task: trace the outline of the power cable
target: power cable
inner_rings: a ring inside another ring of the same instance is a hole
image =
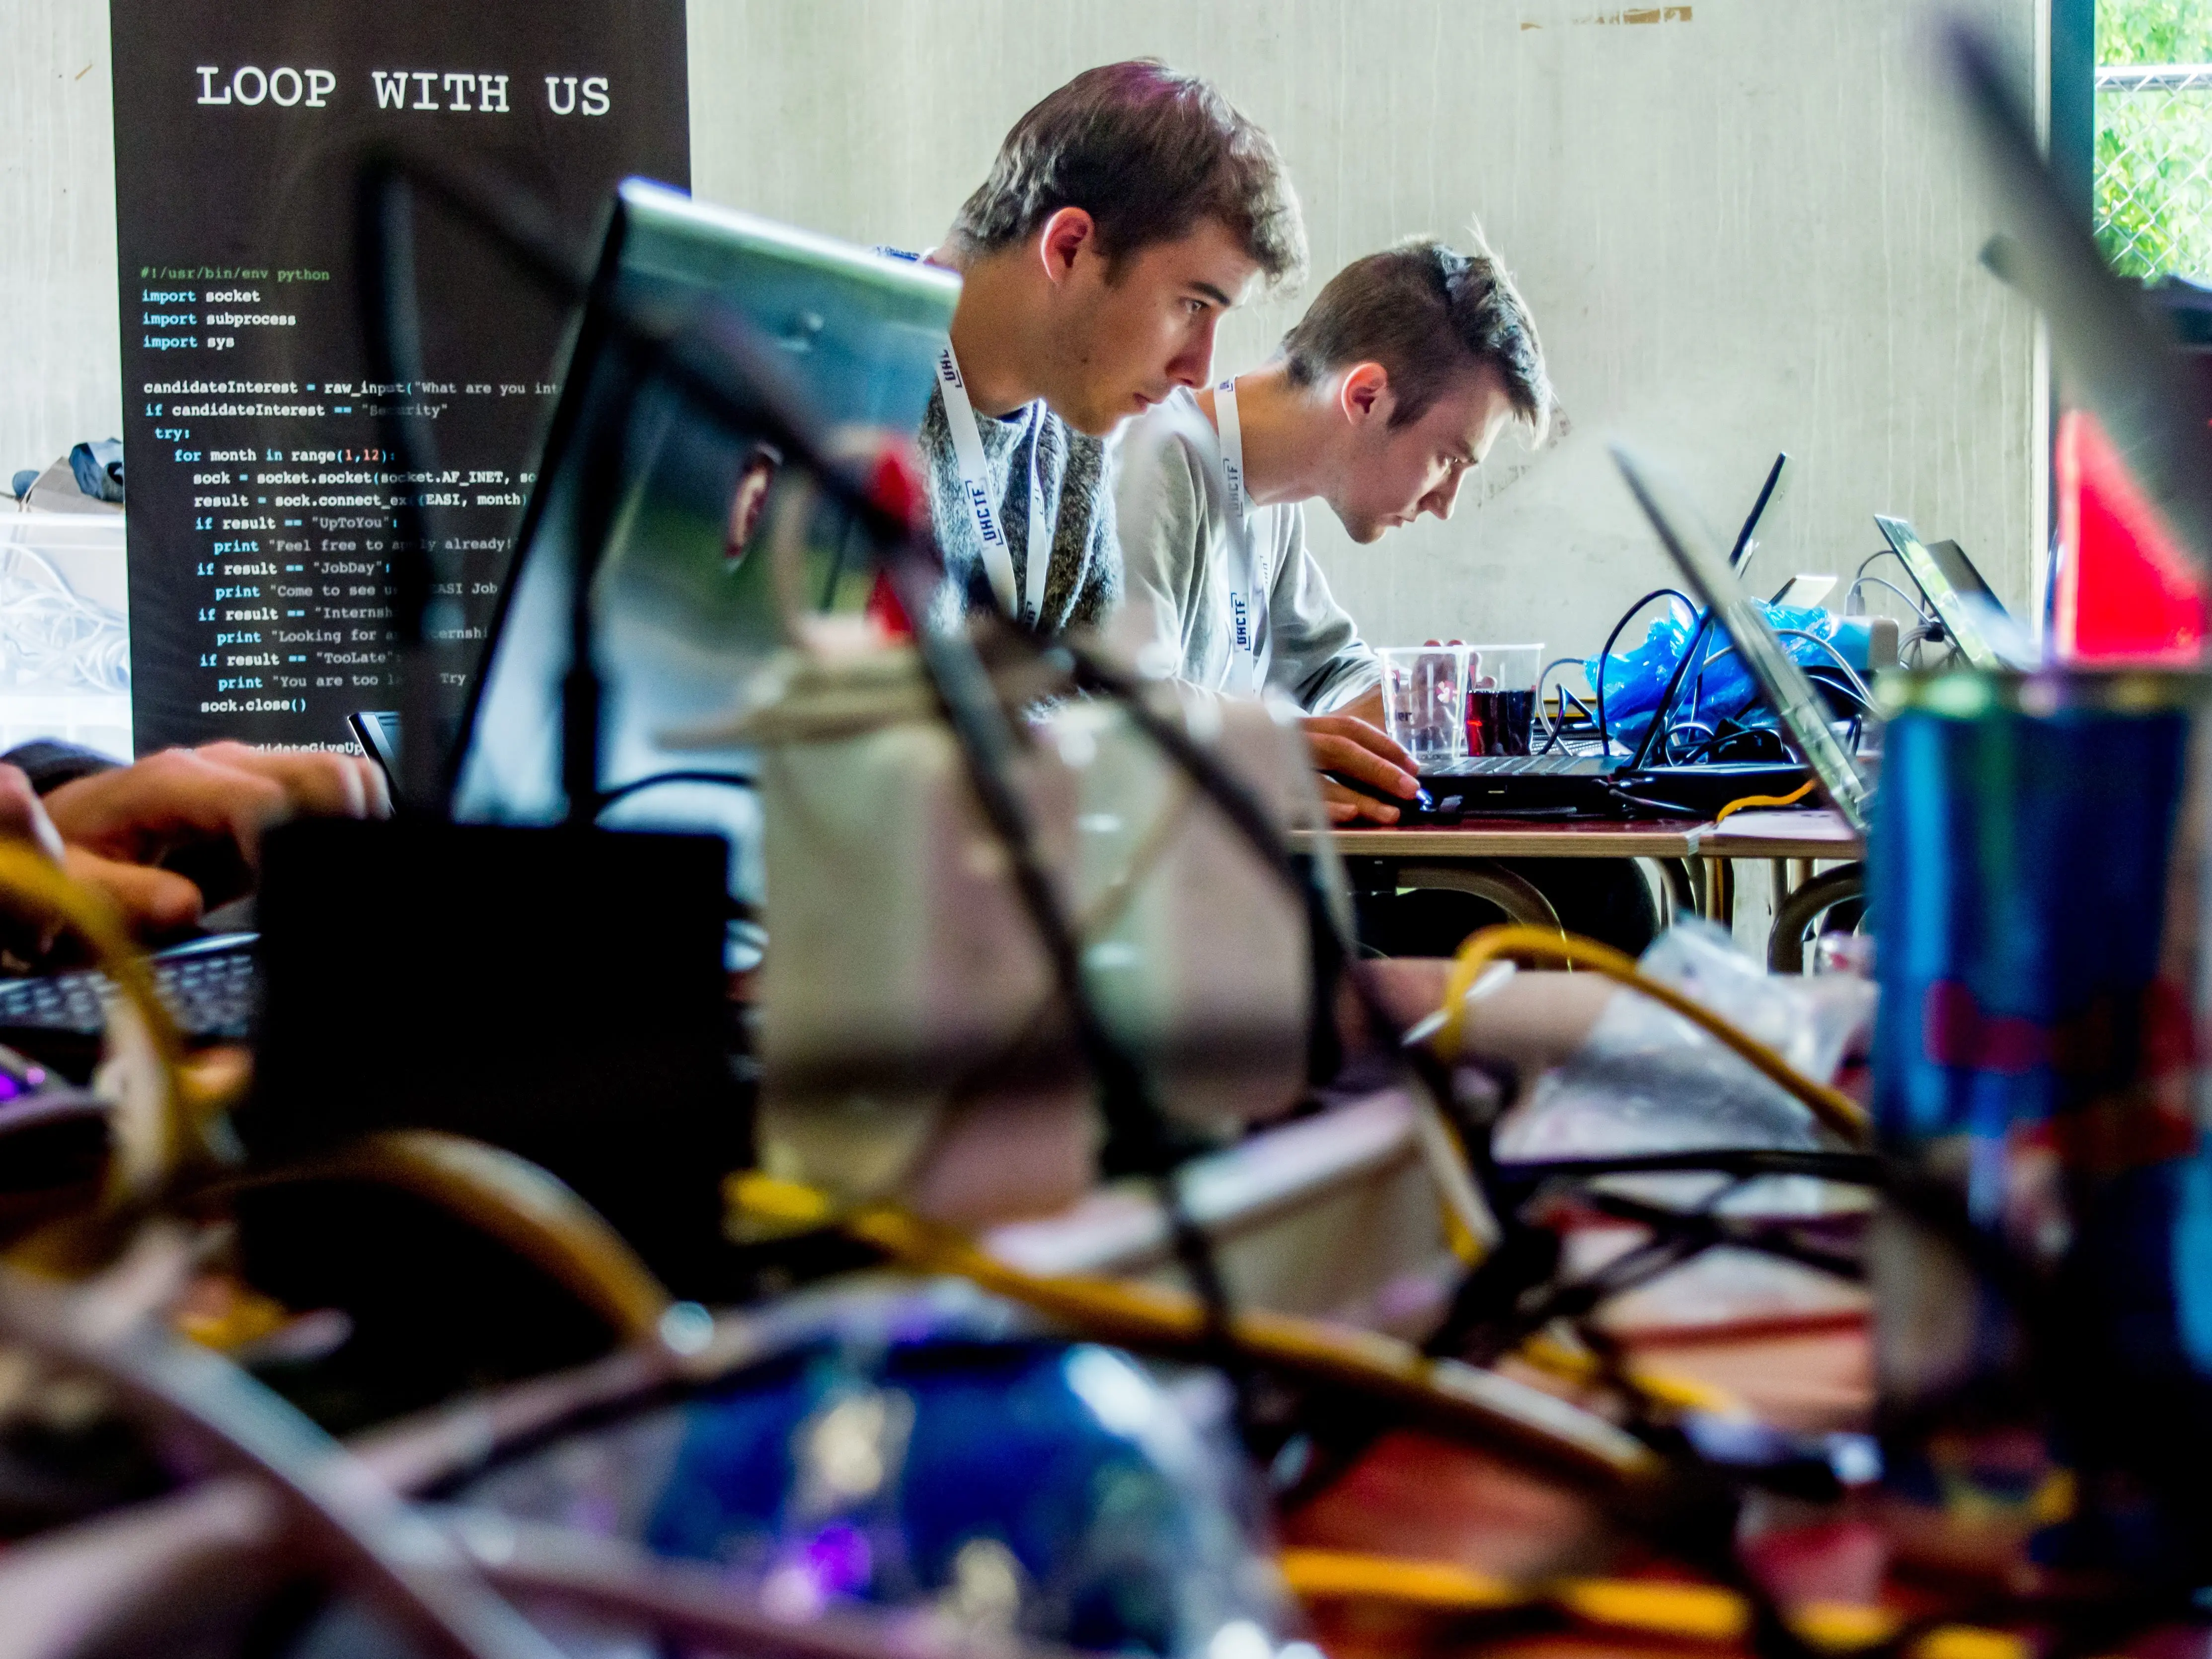
[[[1687,596],[1671,587],[1663,587],[1644,595],[1623,613],[1608,635],[1599,656],[1595,690],[1597,723],[1604,755],[1611,756],[1613,741],[1606,708],[1606,681],[1613,645],[1630,621],[1655,599],[1671,597],[1694,617],[1699,613]]]

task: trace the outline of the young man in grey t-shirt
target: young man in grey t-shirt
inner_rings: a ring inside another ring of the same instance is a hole
[[[937,539],[947,568],[939,620],[989,607],[1046,635],[1102,622],[1120,600],[1120,568],[1103,442],[1126,419],[1207,378],[1218,319],[1256,280],[1283,281],[1301,270],[1305,250],[1297,202],[1271,142],[1205,81],[1142,59],[1086,70],[1036,105],[1010,131],[987,179],[962,208],[943,246],[927,257],[960,272],[964,283],[919,436]],[[1049,559],[1032,562],[1032,539],[1048,543]]]
[[[1381,732],[1380,665],[1329,588],[1305,541],[1303,502],[1325,501],[1355,542],[1366,544],[1426,513],[1449,518],[1462,480],[1516,418],[1540,435],[1553,397],[1533,324],[1504,269],[1486,250],[1464,255],[1436,240],[1417,240],[1353,262],[1328,284],[1266,365],[1200,392],[1179,391],[1132,427],[1122,442],[1116,502],[1128,599],[1152,606],[1182,678],[1217,691],[1249,695],[1277,689],[1304,708],[1317,763],[1407,799],[1417,788],[1410,758]],[[1332,819],[1395,822],[1399,809],[1324,780]]]

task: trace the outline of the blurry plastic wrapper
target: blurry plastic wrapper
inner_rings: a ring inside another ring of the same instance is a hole
[[[1886,676],[1878,695],[1890,718],[1871,853],[1880,1001],[1875,1048],[1878,1132],[1918,1178],[1912,1193],[1887,1206],[1872,1251],[1886,1459],[1893,1488],[1954,1516],[2010,1525],[2028,1559],[2048,1566],[2201,1581],[2212,1565],[2212,1165],[2203,1146],[2196,1025],[2202,1018],[2206,679],[2194,674],[2111,671],[2012,676],[1965,672]]]
[[[1810,1151],[1833,1145],[1806,1106],[1689,1021],[1644,997],[1626,991],[1614,994],[1575,1054],[1537,1079],[1527,1099],[1500,1122],[1496,1154],[1508,1163],[1747,1146]],[[1802,1073],[1826,1082],[1834,1077],[1854,1032],[1862,1032],[1875,996],[1870,985],[1845,976],[1815,980],[1771,975],[1735,947],[1727,932],[1698,920],[1677,925],[1662,934],[1638,961],[1643,973],[1692,997],[1784,1056]],[[1724,1207],[1771,1211],[1792,1179],[1771,1177],[1742,1184]],[[1674,1193],[1711,1185],[1711,1176],[1643,1177],[1643,1190]]]

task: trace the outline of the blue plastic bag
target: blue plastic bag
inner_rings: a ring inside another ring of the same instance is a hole
[[[1632,751],[1641,742],[1675,667],[1687,647],[1696,623],[1672,610],[1652,622],[1642,644],[1626,653],[1615,652],[1604,659],[1603,707],[1610,738]],[[1710,729],[1733,717],[1746,724],[1771,724],[1771,714],[1746,714],[1759,696],[1756,687],[1723,628],[1709,629],[1700,649],[1703,668],[1693,668],[1678,689],[1673,714],[1675,724],[1694,721]],[[1850,646],[1838,643],[1850,621],[1824,609],[1781,606],[1753,600],[1778,632],[1789,653],[1807,666],[1837,665],[1836,647],[1850,659]],[[1583,663],[1594,689],[1599,685],[1600,659],[1594,657]],[[1864,643],[1859,641],[1858,663],[1864,664]]]

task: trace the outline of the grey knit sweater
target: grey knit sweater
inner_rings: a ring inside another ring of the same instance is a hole
[[[1073,626],[1094,627],[1103,623],[1121,600],[1121,577],[1104,441],[1075,431],[1042,404],[1031,404],[1005,418],[981,417],[978,422],[992,493],[1010,549],[1017,594],[1026,593],[1029,566],[1030,451],[1036,450],[1036,474],[1052,537],[1039,629],[1051,636]],[[947,571],[938,613],[940,623],[955,622],[974,610],[996,608],[974,518],[965,501],[942,395],[933,389],[917,439],[929,490],[933,524]]]

